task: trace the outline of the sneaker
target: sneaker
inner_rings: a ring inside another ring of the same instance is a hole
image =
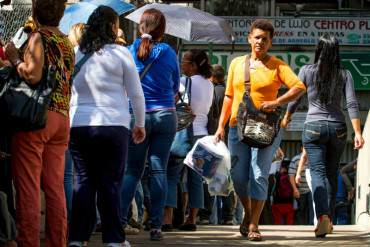
[[[315,236],[319,238],[323,238],[329,233],[330,225],[330,220],[328,216],[329,215],[323,215],[319,217],[316,229],[315,230]]]
[[[184,224],[178,228],[180,229],[178,230],[185,231],[195,231],[197,230],[197,226],[194,224]]]
[[[163,224],[161,228],[162,231],[165,232],[170,232],[174,230],[174,228],[172,224]]]
[[[163,239],[163,237],[162,233],[160,229],[152,229],[150,232],[150,240],[155,241],[159,241]]]
[[[131,227],[133,226],[127,225],[124,229],[126,235],[138,235],[140,231],[139,229],[135,228]]]
[[[131,218],[128,223],[128,224],[134,228],[136,228],[140,230],[142,228],[142,224],[139,223],[135,220]]]
[[[131,247],[130,243],[126,240],[124,241],[126,242],[120,243],[107,243],[103,245],[106,247]]]
[[[209,220],[205,219],[203,219],[199,221],[199,225],[209,225],[210,221],[209,223]]]
[[[77,241],[71,241],[70,243],[69,241],[68,247],[82,247],[83,246],[83,242]]]
[[[131,247],[130,243],[128,242],[130,241],[125,240],[125,242],[120,245],[123,247]]]
[[[227,221],[223,221],[222,224],[223,225],[230,225],[228,226],[233,225],[234,225],[232,220],[225,220]]]

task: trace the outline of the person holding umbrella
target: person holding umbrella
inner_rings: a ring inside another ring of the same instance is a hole
[[[282,131],[279,132],[272,145],[265,148],[253,148],[242,142],[238,139],[237,118],[238,108],[242,100],[245,89],[244,83],[245,63],[249,62],[251,90],[250,91],[251,99],[255,107],[263,111],[271,111],[284,104],[296,99],[305,92],[305,86],[294,73],[287,64],[275,57],[268,55],[268,51],[272,44],[272,40],[274,32],[274,28],[268,20],[262,19],[258,19],[253,22],[248,36],[248,40],[251,46],[251,55],[238,57],[231,62],[229,69],[226,91],[219,123],[218,129],[215,134],[216,140],[223,139],[225,131],[224,127],[230,116],[228,143],[231,155],[232,166],[231,171],[231,175],[234,185],[235,191],[239,197],[243,205],[245,212],[244,220],[240,226],[240,233],[252,241],[261,241],[262,237],[259,231],[258,226],[259,219],[267,196],[269,171],[273,156],[280,143],[281,139]],[[277,97],[279,88],[283,85],[287,86],[289,89],[283,96]]]
[[[123,181],[122,192],[122,223],[126,226],[128,212],[138,184],[143,174],[146,161],[148,161],[150,182],[149,181],[151,206],[150,211],[150,217],[151,229],[150,236],[151,240],[162,240],[161,228],[163,215],[163,210],[166,198],[167,190],[167,165],[171,147],[177,128],[177,117],[175,109],[175,95],[178,93],[180,77],[178,61],[176,53],[168,44],[161,42],[165,31],[166,21],[163,13],[155,9],[147,9],[142,15],[140,20],[139,29],[140,36],[129,48],[135,60],[136,67],[142,78],[141,83],[145,98],[146,113],[145,126],[147,135],[145,139],[142,143],[138,144],[130,141],[128,157],[127,168]]]

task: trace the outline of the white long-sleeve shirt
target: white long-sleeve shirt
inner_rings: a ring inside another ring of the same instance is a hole
[[[210,108],[212,104],[213,96],[213,92],[214,88],[212,83],[207,79],[200,75],[194,75],[190,77],[192,81],[191,94],[191,108],[195,117],[193,124],[193,130],[194,136],[208,135],[207,125],[208,121],[208,113]],[[185,89],[186,77],[182,77],[180,80],[180,92],[184,93]],[[185,97],[185,101],[188,102],[186,95]]]
[[[70,113],[71,123],[71,127],[86,126],[124,126],[129,129],[130,123],[130,116],[128,98],[132,107],[135,118],[135,124],[140,127],[144,127],[145,119],[145,101],[138,73],[131,54],[126,47],[114,44],[110,44],[104,46],[99,52],[95,52],[83,65],[73,81]],[[76,64],[85,55],[78,49],[76,53]]]

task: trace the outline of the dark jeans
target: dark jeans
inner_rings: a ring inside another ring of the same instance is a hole
[[[69,150],[67,150],[65,154],[65,163],[64,182],[64,187],[66,199],[67,211],[67,218],[69,222],[71,215],[72,204],[73,188],[73,163],[71,155]]]
[[[296,199],[297,203],[297,210],[295,210],[294,223],[296,225],[313,225],[313,217],[314,219],[313,209],[312,196],[311,192],[307,192],[309,193],[300,194],[300,198]]]
[[[150,212],[150,220],[152,229],[160,229],[162,224],[163,214],[163,209],[165,205],[167,190],[167,166],[171,145],[175,135],[177,126],[177,118],[175,110],[165,110],[161,111],[146,113],[145,130],[146,128],[146,138],[141,144],[135,144],[130,140],[127,165],[127,169],[123,181],[123,185],[121,193],[122,198],[121,220],[123,225],[127,224],[128,211],[134,196],[138,184],[143,175],[146,162],[148,158],[149,172],[149,184],[151,205]]]
[[[96,221],[96,201],[101,217],[103,243],[120,243],[124,241],[125,237],[120,220],[120,194],[122,179],[125,167],[129,135],[129,130],[122,126],[102,126],[94,127],[77,127],[71,128],[70,145],[70,150],[74,163],[76,172],[72,205],[72,214],[70,222],[70,241],[88,241]]]
[[[347,131],[346,124],[341,122],[319,121],[314,122],[309,122],[304,125],[302,136],[303,145],[307,152],[312,181],[312,188],[317,218],[324,215],[334,216],[335,203],[337,187],[337,175],[341,154],[342,154],[346,143]]]

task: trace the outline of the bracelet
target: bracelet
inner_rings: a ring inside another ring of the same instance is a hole
[[[15,67],[17,68],[23,61],[21,59],[17,59],[15,63],[14,64]]]

